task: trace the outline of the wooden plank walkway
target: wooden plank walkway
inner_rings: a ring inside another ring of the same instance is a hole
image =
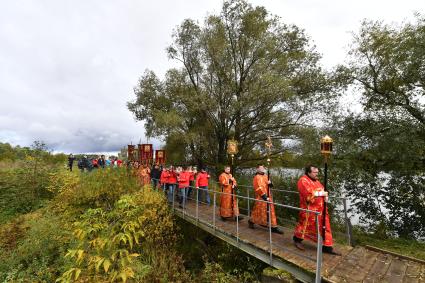
[[[184,210],[178,207],[177,201],[174,207],[176,214],[209,232],[220,233],[226,236],[221,238],[225,240],[233,237],[232,244],[239,243],[251,245],[263,253],[263,257],[257,257],[270,264],[264,254],[269,254],[271,248],[274,259],[278,259],[287,264],[294,266],[298,269],[286,270],[302,281],[312,282],[316,268],[316,258],[317,248],[315,243],[304,241],[305,251],[298,250],[292,243],[293,230],[282,227],[285,235],[271,234],[271,245],[269,240],[270,236],[268,228],[256,226],[256,229],[249,229],[246,217],[240,221],[229,220],[225,221],[221,220],[218,213],[220,207],[216,207],[215,221],[213,207],[201,203],[196,212],[196,201],[190,200],[186,205]],[[329,282],[386,282],[391,283],[400,282],[420,282],[425,283],[425,261],[417,260],[359,246],[354,248],[343,245],[335,244],[335,249],[340,252],[342,256],[323,254],[322,271],[322,280]],[[300,270],[309,276],[300,278]],[[244,250],[255,256],[255,250]]]

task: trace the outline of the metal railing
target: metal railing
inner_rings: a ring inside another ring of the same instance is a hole
[[[265,201],[261,199],[251,198],[247,189],[247,196],[219,191],[200,188],[196,188],[192,186],[185,187],[184,189],[178,189],[178,184],[168,184],[168,188],[163,188],[168,194],[167,196],[169,203],[173,210],[180,211],[183,218],[190,217],[197,222],[201,222],[211,227],[214,231],[219,230],[226,232],[217,226],[217,209],[218,205],[217,200],[217,196],[227,195],[231,197],[231,198],[236,197],[236,203],[240,200],[245,200],[248,205],[248,214],[244,216],[250,217],[250,210],[249,203],[252,202],[266,203],[268,206],[273,205],[279,208],[306,212],[314,214],[317,240],[316,255],[314,258],[305,255],[299,252],[295,252],[282,245],[273,242],[271,219],[272,208],[267,210],[268,216],[267,218],[268,222],[268,248],[269,264],[273,266],[273,261],[276,256],[274,255],[273,250],[277,251],[278,249],[295,254],[298,256],[315,262],[315,282],[321,282],[322,254],[322,237],[320,232],[319,215],[322,213],[315,211],[283,204],[273,201]],[[200,216],[199,210],[200,208],[200,204],[209,204],[199,200],[199,195],[200,191],[203,191],[205,196],[208,194],[212,195],[212,214],[209,218],[204,215]],[[236,217],[234,222],[225,221],[231,223],[235,223],[235,236],[232,232],[231,236],[236,238],[237,244],[241,239],[239,217]],[[187,208],[187,200],[196,200],[195,211]],[[196,194],[196,199],[192,198],[188,193],[189,188]],[[176,195],[179,195],[179,208],[176,204]],[[252,234],[251,232],[250,237],[259,237]],[[293,193],[297,192],[287,191]],[[173,191],[170,193],[170,189]],[[265,240],[264,238],[259,240]],[[241,215],[245,214],[239,213]]]
[[[353,246],[352,224],[348,215],[347,202],[347,198],[343,197],[334,196],[330,195],[328,199],[335,199],[340,207],[340,209],[334,208],[338,212],[342,212],[343,216],[345,230],[344,233],[337,231],[333,231],[334,234],[337,234],[346,239],[346,241],[349,246]],[[279,192],[289,194],[299,195],[299,191],[284,190],[276,188],[271,188],[271,192]],[[248,198],[252,190],[252,186],[242,185],[238,185],[238,188],[246,189],[246,195]],[[250,204],[248,201],[246,210],[248,211],[247,215],[250,215]],[[273,200],[276,201],[280,201],[274,197]],[[291,223],[296,225],[296,222]],[[289,220],[285,219],[287,222]]]

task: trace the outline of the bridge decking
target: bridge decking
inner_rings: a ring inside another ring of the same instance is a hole
[[[316,255],[317,251],[315,243],[304,241],[305,251],[301,251],[294,247],[292,240],[293,231],[283,227],[284,235],[272,233],[272,248],[273,258],[270,262],[268,255],[270,254],[269,229],[255,225],[255,229],[249,229],[246,217],[240,221],[238,229],[235,220],[222,221],[218,214],[218,207],[216,207],[215,223],[213,215],[213,207],[201,203],[196,214],[196,202],[192,200],[186,204],[184,211],[176,203],[174,208],[177,215],[239,248],[275,267],[285,269],[300,280],[308,282],[314,282],[314,275],[316,268]],[[335,244],[335,249],[343,254],[340,257],[323,253],[322,272],[322,280],[330,282],[388,282],[392,283],[401,282],[425,282],[425,261],[412,259],[359,246],[354,248],[343,245]]]

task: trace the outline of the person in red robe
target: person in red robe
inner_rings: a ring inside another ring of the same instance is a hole
[[[323,230],[321,229],[323,221],[322,215],[324,202],[328,200],[328,192],[324,191],[324,187],[317,178],[319,171],[317,167],[309,164],[305,169],[305,174],[298,181],[297,186],[300,198],[300,208],[316,211],[321,213],[318,217],[320,234]],[[305,250],[301,242],[306,239],[317,242],[317,233],[315,219],[315,214],[303,211],[300,211],[298,224],[296,225],[293,238],[295,246],[301,250]],[[330,220],[328,211],[326,211],[325,226],[325,240],[322,248],[323,252],[337,255],[341,255],[334,251],[332,234],[330,224]]]
[[[141,166],[139,172],[139,178],[142,186],[149,185],[150,183],[150,170],[148,166],[144,164],[144,165]]]
[[[253,180],[254,191],[256,200],[264,200],[262,201],[256,201],[252,210],[250,218],[248,222],[250,228],[255,229],[254,224],[260,225],[266,227],[271,226],[271,231],[280,234],[284,233],[279,229],[277,225],[277,221],[275,213],[275,209],[271,192],[270,188],[272,184],[268,177],[266,173],[266,168],[261,164],[257,166],[257,172]]]
[[[219,177],[219,182],[221,189],[222,194],[220,196],[220,208],[219,212],[222,220],[225,221],[234,218],[240,220],[244,218],[239,215],[238,205],[235,190],[237,183],[235,179],[232,175],[230,166],[225,166],[224,171]]]

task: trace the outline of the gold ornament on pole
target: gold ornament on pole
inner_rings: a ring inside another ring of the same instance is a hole
[[[232,164],[233,165],[234,156],[238,153],[238,142],[234,139],[232,139],[227,141],[227,153],[231,156]]]
[[[266,140],[265,145],[267,149],[267,164],[269,168],[271,160],[270,158],[270,154],[272,146],[273,146],[272,141],[270,136],[268,136],[267,138],[267,142]]]
[[[321,154],[325,156],[325,158],[329,157],[332,152],[333,146],[333,139],[327,135],[321,138]]]

